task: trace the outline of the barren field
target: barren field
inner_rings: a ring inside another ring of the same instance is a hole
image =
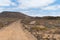
[[[22,25],[20,22],[21,21],[17,21],[13,23],[8,26],[1,29],[0,32],[0,40],[36,40],[36,39],[33,35],[26,31],[26,32],[23,30]]]

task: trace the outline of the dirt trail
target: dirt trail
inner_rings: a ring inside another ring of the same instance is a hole
[[[1,30],[0,31],[0,40],[36,40],[36,38],[28,32],[25,33],[22,28],[22,26],[20,22],[21,21],[17,21],[11,24],[7,27],[6,27]]]

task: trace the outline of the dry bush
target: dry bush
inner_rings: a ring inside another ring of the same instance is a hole
[[[0,23],[0,29],[4,26],[3,23]]]
[[[47,28],[43,28],[37,27],[33,27],[30,29],[34,30],[39,31],[47,30]]]

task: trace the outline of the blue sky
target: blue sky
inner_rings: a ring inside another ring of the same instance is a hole
[[[8,11],[21,12],[28,15],[33,16],[60,16],[60,0],[0,0],[0,12],[4,11]]]

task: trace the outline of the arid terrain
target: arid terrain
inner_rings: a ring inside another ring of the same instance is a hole
[[[47,16],[43,17],[32,17],[19,12],[3,12],[1,13],[0,14],[0,40],[60,40],[60,17]]]
[[[31,34],[33,34],[37,39],[38,40],[60,40],[60,17],[43,17],[39,18],[41,17],[38,17],[34,18],[34,19],[29,21],[25,19],[23,20],[22,21],[23,25],[25,28],[23,29],[29,30],[27,31],[31,32]],[[25,21],[24,22],[24,20],[25,20]]]
[[[0,40],[36,40],[36,38],[31,34],[27,31],[24,31],[22,27],[22,23],[21,25],[20,21],[20,20],[13,23],[8,26],[3,28],[3,29],[0,30]]]

